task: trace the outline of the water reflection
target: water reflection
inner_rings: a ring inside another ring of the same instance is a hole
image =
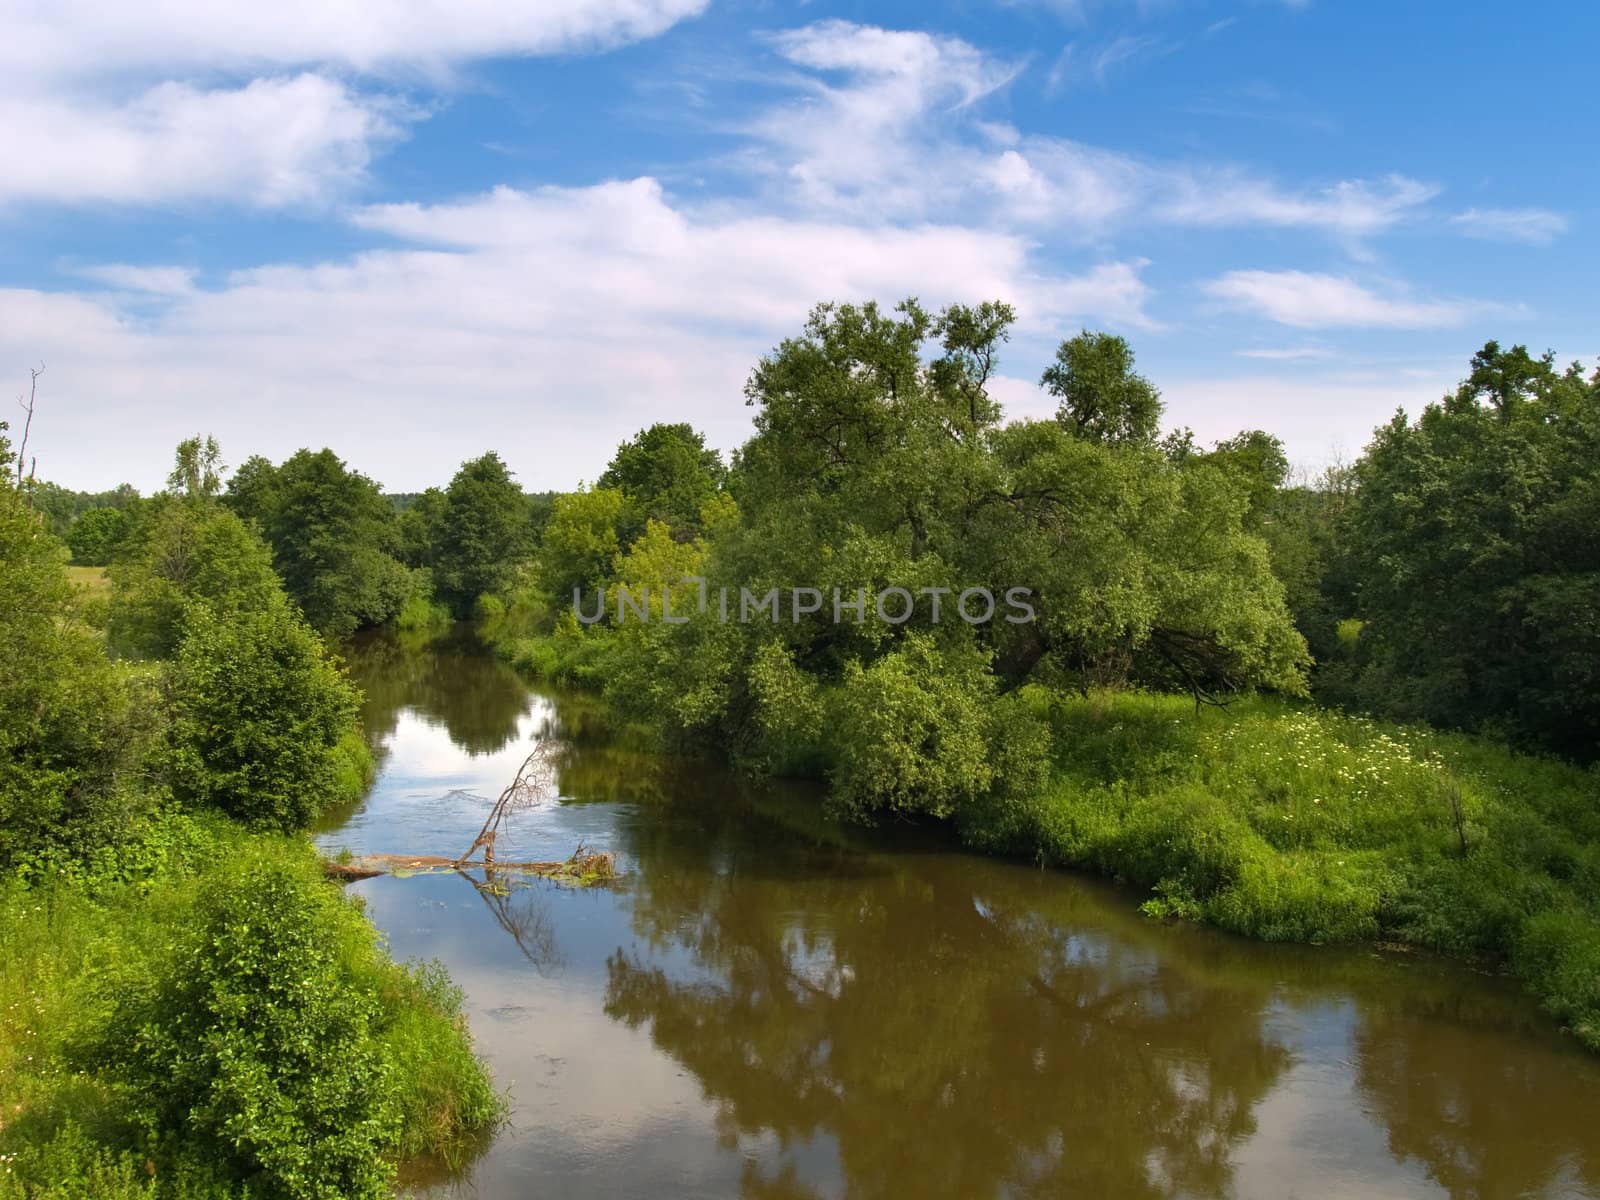
[[[362,719],[370,740],[379,745],[393,733],[401,712],[409,712],[424,721],[442,727],[455,747],[474,755],[495,753],[519,738],[519,722],[529,708],[529,692],[514,673],[490,655],[482,653],[468,631],[453,626],[443,633],[378,630],[362,634],[341,648],[352,679],[364,692]]]
[[[382,778],[367,802],[322,840],[361,851],[466,844],[535,735],[557,728],[570,745],[561,765],[563,802],[518,819],[505,857],[563,858],[578,841],[618,853],[625,877],[609,890],[496,886],[452,876],[373,880],[358,886],[398,955],[440,957],[465,989],[478,1044],[515,1100],[514,1124],[452,1188],[489,1200],[576,1189],[609,1196],[778,1198],[1135,1196],[1600,1196],[1600,1155],[1593,1129],[1600,1069],[1559,1041],[1512,988],[1424,957],[1261,945],[1140,918],[1127,895],[1091,882],[909,843],[901,830],[890,844],[819,821],[814,793],[753,794],[707,765],[660,759],[622,745],[592,701],[534,695],[466,643],[424,649],[351,654],[357,677],[381,684],[369,713],[389,752]]]

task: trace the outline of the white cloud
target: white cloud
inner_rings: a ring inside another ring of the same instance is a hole
[[[1317,189],[1287,192],[1270,183],[1231,172],[1206,171],[1192,174],[1178,174],[1171,177],[1169,194],[1158,201],[1158,212],[1175,223],[1208,226],[1263,225],[1320,229],[1341,235],[1358,238],[1373,235],[1413,216],[1440,191],[1438,187],[1394,174],[1380,181],[1348,180]]]
[[[157,4],[105,4],[98,0],[0,1],[0,157],[0,200],[142,204],[220,200],[262,207],[323,203],[363,178],[369,161],[420,112],[335,79],[329,71],[443,77],[453,65],[472,59],[596,49],[653,36],[704,9],[708,0],[375,0],[364,3],[288,0],[266,5],[233,0],[165,0]]]
[[[1439,189],[1401,175],[1292,189],[1237,168],[1146,160],[1061,137],[1027,136],[983,118],[981,102],[1013,81],[1022,65],[986,55],[962,40],[916,32],[896,32],[834,20],[779,35],[773,45],[800,73],[791,82],[797,98],[778,104],[742,127],[760,146],[744,159],[767,179],[774,199],[793,209],[1040,227],[1087,242],[1139,221],[1205,227],[1277,226],[1319,230],[1355,243],[1420,215]],[[1161,49],[1149,38],[1120,39],[1085,57],[1083,71],[1100,76],[1130,55]]]
[[[203,90],[170,81],[149,89],[125,104],[112,105],[48,95],[34,100],[0,95],[0,153],[6,165],[0,173],[0,201],[39,200],[133,203],[229,199],[264,207],[320,202],[361,177],[376,148],[398,135],[405,110],[385,99],[357,96],[341,83],[308,73],[292,77],[256,80],[241,88]]]
[[[153,312],[147,296],[0,291],[0,361],[49,360],[52,386],[42,406],[40,465],[67,484],[133,476],[136,483],[154,483],[177,440],[200,427],[216,432],[228,452],[283,456],[303,445],[331,444],[396,488],[418,487],[447,478],[458,462],[491,446],[499,448],[531,487],[568,487],[597,473],[622,436],[657,419],[692,420],[724,448],[740,443],[750,429],[740,387],[759,355],[796,329],[817,300],[919,297],[929,305],[994,297],[1014,301],[1020,310],[1019,341],[1048,342],[1076,323],[1140,324],[1146,292],[1137,263],[1106,263],[1077,276],[1042,273],[1023,237],[938,225],[864,227],[840,222],[707,214],[674,205],[653,180],[639,179],[577,189],[499,190],[451,204],[374,206],[359,212],[359,223],[413,244],[333,262],[236,271],[220,288],[176,291]],[[122,285],[181,278],[100,270],[96,277]]]
[[[1543,209],[1485,209],[1471,208],[1451,217],[1451,224],[1465,236],[1491,240],[1506,240],[1538,245],[1549,244],[1569,229],[1568,220],[1560,214]]]
[[[942,126],[1013,79],[1020,66],[989,57],[962,40],[920,32],[894,31],[831,20],[773,36],[772,45],[788,62],[813,72],[846,75],[844,83],[832,83],[816,74],[796,77],[797,98],[769,110],[748,124],[746,131],[777,154],[754,160],[785,198],[808,208],[828,210],[858,208],[883,214],[924,215],[939,211],[965,188],[956,162],[945,173],[928,171],[930,155],[943,140]]]
[[[1451,300],[1424,300],[1382,295],[1345,276],[1289,271],[1242,270],[1230,272],[1203,285],[1207,295],[1284,325],[1307,329],[1345,327],[1440,328],[1459,325],[1475,313],[1489,309],[1481,303]]]
[[[191,291],[196,273],[191,268],[172,266],[147,266],[113,263],[93,265],[79,269],[74,273],[124,291],[159,295],[177,295]]]
[[[188,72],[275,72],[311,64],[327,64],[363,72],[441,68],[460,61],[498,56],[546,54],[604,47],[656,36],[677,22],[703,12],[709,0],[362,0],[281,0],[267,5],[244,0],[165,0],[157,4],[107,3],[102,0],[0,0],[0,77],[7,79],[86,78],[118,73]]]
[[[1236,356],[1269,361],[1309,361],[1324,360],[1332,357],[1332,352],[1324,347],[1312,346],[1289,347],[1257,348],[1242,349],[1235,352]]]

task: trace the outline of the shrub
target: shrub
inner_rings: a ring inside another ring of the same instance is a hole
[[[203,605],[192,605],[169,685],[173,722],[163,757],[175,794],[187,801],[214,806],[252,825],[288,830],[303,827],[331,802],[348,797],[354,777],[350,737],[355,729],[359,693],[325,657],[321,641],[281,598],[261,609],[223,617]]]
[[[351,968],[372,954],[372,932],[338,894],[300,864],[261,856],[246,859],[235,876],[217,876],[204,883],[196,905],[199,925],[160,966],[146,994],[124,1008],[106,1052],[121,1060],[128,1078],[149,1104],[152,1131],[181,1138],[243,1180],[256,1181],[263,1195],[294,1200],[336,1200],[387,1196],[392,1172],[382,1151],[397,1140],[400,1122],[392,1069],[373,1028],[381,1010],[376,991]]]
[[[852,815],[865,816],[882,809],[947,817],[964,803],[986,792],[994,777],[988,754],[989,724],[985,709],[993,691],[977,652],[945,654],[927,634],[909,634],[901,646],[866,668],[854,661],[847,664],[843,680],[830,699],[838,754],[833,775],[836,802]]]

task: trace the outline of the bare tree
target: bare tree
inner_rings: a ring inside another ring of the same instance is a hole
[[[30,507],[32,502],[32,485],[37,461],[29,465],[26,452],[35,408],[37,389],[37,381],[46,368],[42,361],[38,367],[30,369],[30,390],[27,399],[18,398],[18,404],[25,414],[25,422],[17,453],[16,464],[16,485],[20,490],[25,486],[24,470],[27,465],[26,480]]]
[[[481,847],[484,852],[484,865],[492,868],[494,861],[494,844],[503,823],[512,812],[529,809],[555,794],[557,774],[556,760],[559,743],[552,739],[540,739],[519,769],[512,783],[501,793],[474,842],[456,861],[457,867],[470,861],[473,852]]]

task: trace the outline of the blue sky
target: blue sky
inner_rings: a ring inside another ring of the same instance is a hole
[[[1252,426],[1276,432],[1306,469],[1358,453],[1376,422],[1439,396],[1489,337],[1591,362],[1600,348],[1593,295],[1600,166],[1592,60],[1600,9],[1570,4],[1117,0],[949,4],[751,3],[734,0],[580,0],[242,4],[171,0],[154,13],[82,0],[0,0],[0,231],[0,361],[24,389],[29,366],[47,363],[33,439],[41,474],[72,486],[157,485],[179,437],[214,431],[229,461],[326,444],[394,490],[444,482],[462,459],[497,448],[530,488],[566,488],[598,474],[616,443],[654,420],[691,420],[727,449],[749,431],[740,386],[751,365],[822,300],[1012,301],[1021,315],[994,391],[1014,416],[1051,411],[1034,383],[1058,340],[1088,326],[1125,334],[1167,401],[1167,420],[1211,441]]]

